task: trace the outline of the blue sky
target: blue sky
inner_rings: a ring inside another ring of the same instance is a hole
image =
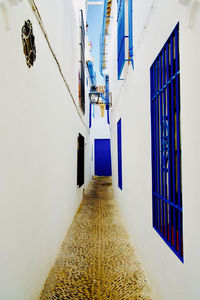
[[[88,25],[88,34],[89,42],[92,42],[92,56],[94,59],[94,69],[96,72],[97,80],[97,84],[104,84],[104,80],[99,71],[99,57],[100,47],[99,49],[100,41],[100,36],[102,28],[102,15],[103,5],[88,5],[87,19]],[[94,1],[98,1],[100,0],[96,0]]]

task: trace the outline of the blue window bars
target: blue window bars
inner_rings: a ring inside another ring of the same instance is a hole
[[[109,110],[109,75],[105,75],[105,95],[106,97],[105,98],[106,110]]]
[[[125,2],[125,0],[118,0],[118,12],[117,16],[118,28],[118,79],[121,79],[121,76],[124,65],[126,61],[131,62],[133,67],[133,22],[132,17],[133,13],[132,4],[132,0],[128,0],[128,36],[126,33],[125,25],[126,21]],[[126,51],[125,42],[127,38],[128,40],[128,57],[126,57]]]
[[[151,120],[152,142],[152,187],[153,209],[153,227],[183,263],[183,237],[182,202],[181,169],[181,150],[180,127],[180,74],[179,51],[179,25],[178,23],[151,67],[150,71],[151,83]]]
[[[107,113],[107,123],[110,124],[109,113],[109,75],[105,75],[105,95],[106,93],[105,101]]]

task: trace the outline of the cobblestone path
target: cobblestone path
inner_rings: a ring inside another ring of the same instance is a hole
[[[54,266],[51,271],[41,294],[41,300],[66,299],[81,299],[85,300],[90,299],[117,299],[121,300],[126,299],[151,299],[151,292],[140,264],[129,241],[129,237],[122,221],[115,201],[113,197],[112,183],[111,178],[98,177],[93,179],[78,211],[64,241],[60,254]]]

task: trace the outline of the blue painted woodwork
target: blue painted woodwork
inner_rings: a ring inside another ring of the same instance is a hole
[[[125,60],[125,0],[119,0],[118,3],[118,14],[117,18],[118,26],[118,79],[120,79],[122,71],[124,66]]]
[[[132,68],[133,66],[133,17],[132,0],[128,0],[128,35],[125,34],[125,17],[126,19],[125,12],[125,0],[118,0],[117,6],[118,8],[117,22],[118,24],[118,71],[118,80],[122,80],[121,76],[124,65],[126,61],[130,61],[132,64]],[[128,58],[126,58],[125,47],[125,40],[128,39],[129,47]]]
[[[91,61],[87,61],[87,65],[89,73],[90,74],[91,86],[96,86],[96,72],[94,71],[93,64]]]
[[[134,0],[128,0],[128,35],[125,34],[125,0],[118,0],[117,3],[117,11],[118,33],[118,79],[120,80],[125,61],[129,61],[132,63],[132,67],[134,66],[133,61],[133,14],[132,1]],[[106,50],[106,46],[105,42],[107,33],[106,35],[105,31],[106,25],[106,21],[109,16],[107,16],[107,10],[108,0],[104,0],[103,17],[102,28],[102,32],[100,36],[100,72],[101,76],[104,76],[103,72],[105,60]],[[125,57],[125,39],[128,39],[129,47],[129,49],[128,58]]]
[[[106,110],[110,109],[109,108],[109,75],[105,75],[105,91],[106,97],[105,98]]]
[[[95,139],[95,175],[100,176],[110,176],[112,175],[111,164],[111,158],[110,143],[110,139]]]
[[[89,108],[89,128],[91,128],[92,124],[92,104],[90,101]]]
[[[131,61],[133,67],[133,8],[132,1],[134,0],[128,0],[128,18],[129,34],[129,58]]]
[[[101,76],[105,76],[103,74],[103,67],[105,60],[104,62],[105,46],[104,48],[105,40],[105,35],[106,37],[105,30],[106,26],[107,12],[107,8],[108,0],[104,0],[103,16],[102,31],[101,35],[100,36],[100,72]]]
[[[118,155],[118,186],[122,191],[122,145],[121,128],[121,119],[120,119],[117,124],[117,139]]]
[[[93,114],[92,115],[94,119],[95,117],[95,104],[92,104],[93,108]]]
[[[153,208],[153,227],[183,263],[183,235],[182,212],[181,168],[181,154],[180,131],[180,76],[179,53],[179,25],[178,23],[152,65],[150,70],[151,88],[151,123],[152,163],[152,190]]]
[[[109,109],[108,108],[107,113],[107,123],[110,124]]]

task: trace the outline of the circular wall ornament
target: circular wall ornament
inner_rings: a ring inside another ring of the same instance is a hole
[[[22,28],[22,31],[21,36],[23,45],[23,49],[26,59],[27,66],[30,68],[33,64],[36,59],[36,55],[35,38],[33,34],[32,25],[32,24],[30,20],[27,20]]]

